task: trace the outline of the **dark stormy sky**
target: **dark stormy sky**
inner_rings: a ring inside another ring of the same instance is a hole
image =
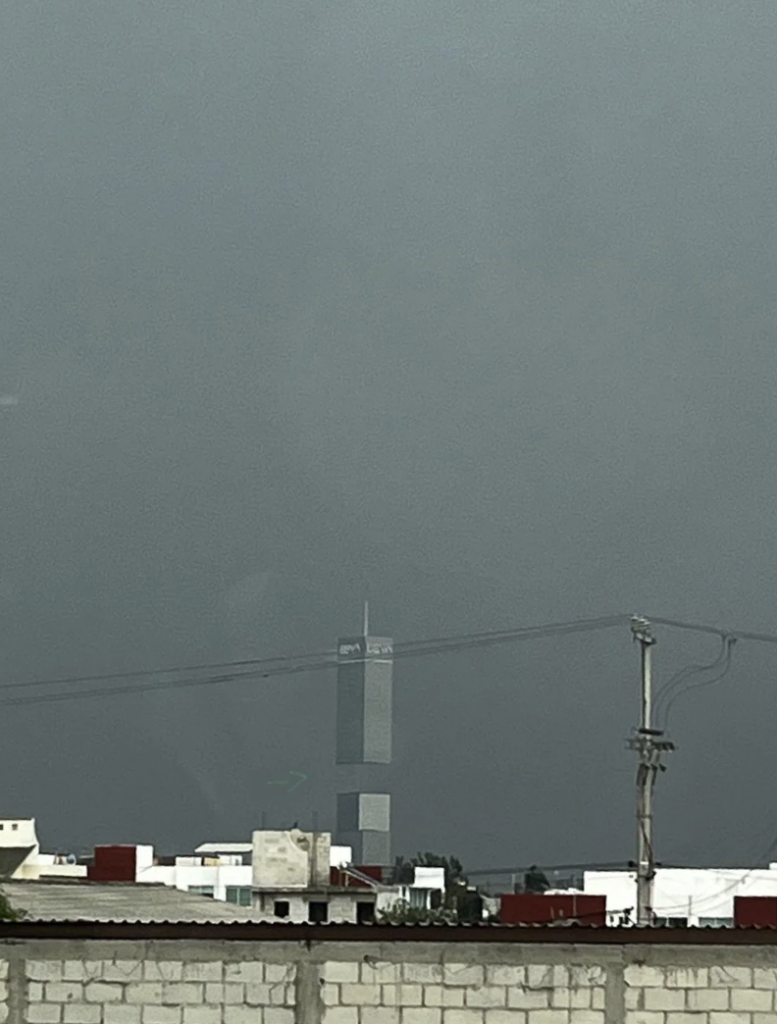
[[[777,631],[775,543],[776,203],[777,8],[772,0],[520,0],[365,3],[352,0],[8,0],[0,14],[0,392],[20,400],[0,408],[0,668],[4,681],[321,650],[358,626],[362,599],[370,597],[374,629],[400,640],[629,611]],[[393,787],[396,848],[456,851],[469,867],[631,856],[633,764],[622,743],[637,716],[637,653],[623,630],[398,664],[394,765],[366,781]],[[2,813],[37,815],[44,846],[85,849],[97,841],[150,841],[169,852],[209,839],[241,839],[260,823],[332,823],[334,681],[321,673],[204,691],[2,709]],[[665,860],[752,863],[777,831],[761,795],[775,771],[777,649],[739,644],[728,680],[677,705],[672,771],[660,781],[658,855]],[[715,639],[662,631],[656,657],[660,679],[689,660],[715,656]],[[310,777],[293,795],[267,785],[294,770]]]

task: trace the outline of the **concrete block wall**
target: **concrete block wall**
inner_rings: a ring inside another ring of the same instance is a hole
[[[0,943],[0,1024],[777,1024],[777,945],[648,944],[607,945],[591,942],[478,942],[290,940],[266,941],[197,939],[190,928],[185,939],[106,941],[83,939],[17,939]]]

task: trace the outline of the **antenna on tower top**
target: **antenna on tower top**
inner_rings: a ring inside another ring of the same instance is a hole
[[[365,600],[364,604],[363,621],[363,636],[367,637],[369,634],[369,602]]]

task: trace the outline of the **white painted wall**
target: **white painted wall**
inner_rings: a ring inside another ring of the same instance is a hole
[[[690,925],[708,924],[713,920],[734,921],[734,897],[739,896],[777,896],[777,869],[772,867],[759,869],[658,869],[654,885],[654,910],[658,917],[687,918]],[[634,872],[603,871],[587,871],[584,876],[584,891],[588,894],[605,896],[607,900],[608,923],[614,923],[624,910],[636,908],[636,876]]]

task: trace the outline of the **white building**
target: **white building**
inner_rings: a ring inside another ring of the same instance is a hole
[[[412,885],[396,886],[387,885],[350,865],[343,865],[333,878],[330,869],[331,834],[325,833],[307,833],[294,829],[287,832],[254,832],[253,837],[253,905],[255,918],[307,922],[370,923],[380,911],[388,910],[401,900],[416,908],[429,909],[434,891],[445,889],[444,869],[416,868]]]
[[[654,907],[657,923],[693,926],[734,926],[734,899],[738,896],[777,896],[777,864],[770,864],[768,868],[750,869],[658,869],[654,883]],[[587,871],[584,875],[584,890],[586,894],[605,896],[607,901],[607,921],[611,925],[634,922],[636,905],[636,873],[632,871]]]
[[[160,884],[244,907],[252,907],[252,887],[254,883],[253,860],[254,843],[209,842],[199,845],[192,855],[163,858],[156,857],[153,846],[147,845],[119,848],[103,847],[96,850],[96,858],[106,850],[109,856],[113,850],[125,850],[121,872],[114,875],[101,871],[94,876],[97,880],[104,881],[111,877],[115,881],[133,881],[139,884]],[[331,846],[326,850],[325,871],[328,880],[330,868],[340,866],[350,861],[351,851],[349,847]]]
[[[75,856],[41,853],[34,818],[0,818],[0,877],[30,880],[58,877],[85,877],[87,872],[86,866],[77,864]]]

